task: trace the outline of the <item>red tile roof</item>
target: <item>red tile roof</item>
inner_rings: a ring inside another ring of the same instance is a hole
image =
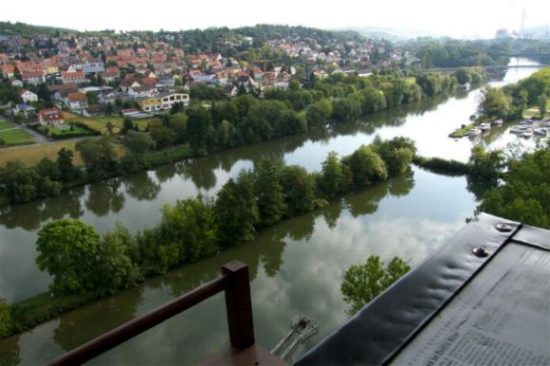
[[[42,118],[43,121],[47,122],[59,120],[64,118],[64,117],[61,110],[57,108],[47,108],[49,109],[44,109],[40,110],[40,114]]]

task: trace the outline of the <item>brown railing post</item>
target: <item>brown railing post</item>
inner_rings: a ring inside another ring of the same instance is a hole
[[[233,261],[226,264],[222,267],[222,272],[226,277],[225,297],[229,331],[231,345],[241,350],[247,348],[255,343],[252,311],[251,294],[250,289],[248,268],[244,263],[237,261]]]

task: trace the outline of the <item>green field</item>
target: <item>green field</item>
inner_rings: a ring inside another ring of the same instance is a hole
[[[15,127],[9,123],[10,122],[2,121],[0,119],[0,131],[6,129],[7,129]]]
[[[12,129],[8,130],[3,130],[5,131],[0,130],[0,137],[6,145],[13,145],[32,144],[33,142],[31,134],[24,130],[20,129]]]
[[[46,157],[54,161],[56,160],[58,151],[64,148],[75,151],[75,147],[76,141],[72,139],[70,140],[65,140],[40,144],[36,144],[1,150],[0,157],[0,166],[5,166],[8,161],[17,159],[22,161],[27,165],[36,165],[42,158]],[[127,152],[126,148],[122,145],[114,144],[115,153],[118,158],[125,156]],[[76,152],[73,163],[77,166],[82,166],[82,161],[79,154]]]
[[[115,127],[113,131],[115,133],[119,132],[123,125],[124,118],[117,116],[108,116],[96,117],[90,118],[81,116],[70,112],[64,111],[64,114],[66,123],[73,122],[79,122],[84,124],[90,128],[104,134],[108,133],[106,126],[107,122],[111,122]],[[144,131],[151,120],[155,119],[154,118],[138,119],[132,120],[138,127],[140,131]]]

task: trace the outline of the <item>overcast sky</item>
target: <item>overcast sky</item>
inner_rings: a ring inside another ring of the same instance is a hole
[[[301,25],[327,29],[335,29],[349,27],[367,27],[371,26],[424,31],[456,37],[472,37],[493,38],[497,29],[519,30],[522,22],[522,14],[525,8],[525,27],[550,24],[550,0],[462,0],[458,1],[434,0],[360,0],[316,1],[284,0],[272,1],[250,0],[166,0],[162,1],[90,0],[84,1],[48,0],[35,0],[19,1],[9,0],[2,3],[0,14],[0,20],[83,30],[113,29],[118,30],[176,30],[227,26],[231,28],[259,23]]]

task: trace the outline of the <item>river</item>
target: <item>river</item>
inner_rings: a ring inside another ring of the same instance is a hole
[[[415,266],[452,236],[474,212],[476,198],[467,190],[465,178],[436,175],[414,167],[411,173],[347,196],[325,208],[303,216],[285,221],[261,232],[254,241],[148,281],[136,288],[71,312],[25,333],[0,342],[0,364],[33,364],[42,363],[217,276],[221,265],[235,258],[247,263],[250,269],[256,337],[259,344],[271,349],[284,336],[293,317],[304,314],[320,324],[320,334],[308,342],[302,351],[310,347],[348,318],[340,290],[343,273],[352,264],[363,263],[369,255],[376,254],[387,260],[398,254]],[[298,164],[311,171],[319,169],[329,151],[347,155],[379,134],[383,139],[406,135],[416,141],[419,154],[466,161],[473,144],[479,143],[491,148],[501,148],[520,139],[502,127],[476,139],[449,139],[447,135],[462,124],[467,124],[478,103],[481,93],[479,89],[446,98],[436,98],[369,116],[360,121],[338,125],[329,130],[313,129],[305,135],[293,136],[165,166],[154,170],[70,190],[58,197],[4,208],[0,212],[0,297],[11,303],[47,291],[51,278],[34,264],[37,231],[48,220],[65,217],[78,218],[104,232],[110,230],[118,222],[132,230],[152,227],[159,221],[162,205],[200,194],[212,198],[220,187],[243,168],[250,168],[260,156],[273,155],[283,158],[287,164]],[[219,295],[97,358],[91,364],[195,364],[228,343],[223,298]],[[525,78],[540,67],[534,62],[523,59],[512,63],[529,64],[534,68],[509,69],[503,81],[489,83],[498,86]]]

